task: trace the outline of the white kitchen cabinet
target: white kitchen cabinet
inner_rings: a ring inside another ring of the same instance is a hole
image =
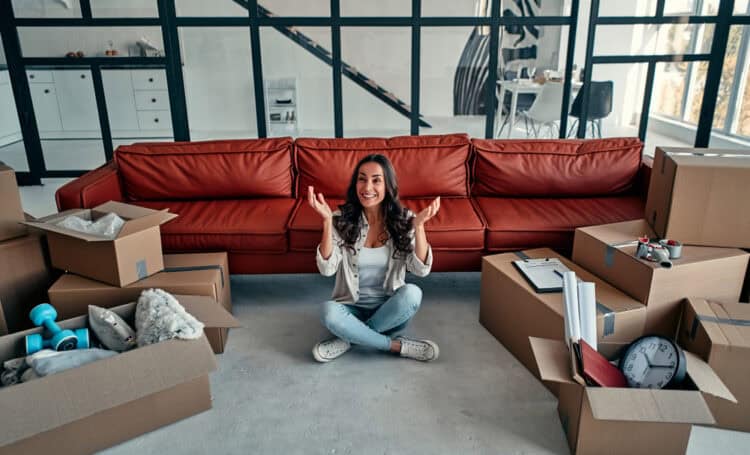
[[[133,84],[133,88],[136,90],[166,90],[167,88],[166,72],[162,69],[145,69],[143,70],[132,70]]]
[[[102,76],[110,127],[113,136],[120,134],[127,134],[126,131],[135,131],[139,129],[138,118],[136,112],[136,103],[132,87],[132,80],[131,71],[127,70],[103,70]]]
[[[169,110],[170,108],[168,92],[167,90],[135,90],[136,109],[141,110]]]
[[[53,83],[54,81],[53,75],[52,71],[48,70],[28,70],[27,75],[29,83]]]
[[[41,132],[58,132],[62,130],[62,126],[56,91],[54,83],[41,83],[37,84],[30,84],[30,89],[38,130]]]
[[[140,129],[145,130],[160,130],[171,129],[171,120],[170,111],[166,110],[160,111],[138,111],[138,117]]]
[[[63,130],[68,131],[78,131],[87,132],[100,130],[99,119],[93,85],[90,70],[55,70],[53,72]]]
[[[77,70],[28,70],[27,75],[42,139],[80,139],[100,137],[100,125],[90,69]],[[130,70],[113,70],[102,70],[102,79],[107,107],[110,129],[113,138],[137,138],[141,137],[156,138],[173,136],[165,71],[160,69]]]

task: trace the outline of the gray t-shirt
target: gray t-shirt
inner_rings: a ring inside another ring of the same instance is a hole
[[[360,253],[359,266],[359,300],[356,306],[374,306],[384,302],[386,296],[384,285],[388,261],[390,253],[390,249],[386,244],[380,247],[374,248],[363,247]]]

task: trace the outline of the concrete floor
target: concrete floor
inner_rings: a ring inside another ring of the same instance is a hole
[[[423,306],[405,333],[436,340],[442,353],[436,362],[424,363],[357,348],[328,364],[316,364],[310,352],[313,343],[328,335],[318,320],[318,302],[328,299],[333,285],[332,279],[314,275],[232,276],[234,313],[245,327],[231,331],[226,353],[218,357],[219,369],[211,375],[213,409],[107,450],[104,454],[203,454],[207,453],[314,454],[569,454],[556,411],[556,399],[500,344],[478,322],[480,273],[444,273],[411,280],[424,290]],[[750,434],[695,427],[688,454],[746,454],[750,449]]]
[[[231,331],[226,353],[219,357],[219,369],[211,376],[214,409],[124,444],[104,453],[117,454],[206,453],[324,453],[328,454],[397,453],[568,453],[558,419],[555,398],[478,323],[479,275],[475,273],[458,274],[438,274],[416,281],[424,290],[424,305],[405,333],[433,339],[440,344],[441,356],[436,362],[424,363],[359,348],[328,364],[316,364],[310,351],[314,343],[328,334],[319,321],[317,303],[330,297],[333,279],[312,275],[232,276],[234,312],[245,327]]]

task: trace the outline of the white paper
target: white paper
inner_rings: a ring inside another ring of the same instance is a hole
[[[597,348],[596,304],[595,283],[591,282],[578,282],[579,311],[580,315],[581,336],[595,351]]]
[[[115,239],[124,225],[124,220],[115,213],[109,213],[94,222],[80,218],[74,215],[68,216],[61,221],[57,223],[57,225],[68,229],[93,235],[97,235],[109,239]]]
[[[547,289],[558,288],[562,286],[562,274],[569,270],[558,258],[532,258],[529,259],[514,261],[516,265],[534,284],[538,289]]]
[[[563,272],[563,310],[565,329],[566,344],[570,345],[570,340],[577,341],[581,338],[578,293],[578,286],[575,272]]]

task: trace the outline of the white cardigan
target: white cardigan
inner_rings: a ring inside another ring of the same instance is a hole
[[[365,215],[362,213],[361,232],[354,245],[354,251],[346,247],[335,227],[332,230],[333,244],[332,253],[328,259],[324,259],[320,251],[320,244],[316,251],[316,261],[320,273],[325,276],[336,275],[335,285],[331,300],[343,303],[355,304],[359,299],[359,287],[358,256],[364,244],[369,228]],[[383,286],[387,295],[393,295],[395,291],[405,284],[405,275],[407,271],[421,277],[427,276],[430,272],[433,259],[431,246],[428,245],[427,257],[424,263],[417,257],[414,250],[404,258],[394,258],[391,253],[387,266],[386,277]],[[391,252],[395,251],[395,247],[389,237],[387,244]],[[414,229],[409,233],[413,248],[415,244]],[[336,211],[333,216],[339,216],[340,212]],[[414,216],[410,211],[408,216]]]

